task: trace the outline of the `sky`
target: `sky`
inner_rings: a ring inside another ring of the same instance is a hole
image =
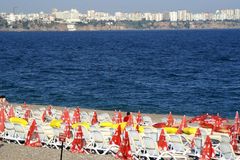
[[[199,12],[214,12],[218,9],[223,9],[232,8],[230,9],[240,8],[240,0],[0,0],[0,12],[13,12],[14,9],[16,13],[23,13],[38,12],[42,11],[47,13],[51,12],[52,8],[56,8],[60,10],[68,10],[72,8],[79,10],[81,13],[85,13],[88,10],[93,9],[97,11],[103,11],[113,13],[117,11],[128,12],[165,12],[182,9],[186,9],[194,13]]]

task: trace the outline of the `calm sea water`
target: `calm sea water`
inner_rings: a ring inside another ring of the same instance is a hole
[[[236,110],[240,110],[240,30],[197,30],[193,31],[108,31],[86,32],[4,32],[0,33],[0,94],[6,95],[10,102],[22,103],[49,104],[73,107],[78,106],[89,108],[113,110],[118,109],[125,111],[141,111],[147,113],[167,113],[171,111],[176,114],[196,115],[207,112],[214,113],[233,118]]]

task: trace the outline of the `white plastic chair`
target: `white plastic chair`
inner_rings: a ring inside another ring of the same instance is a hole
[[[153,123],[151,117],[147,116],[143,116],[143,124],[147,126],[152,126]]]
[[[7,142],[14,141],[15,141],[15,132],[14,125],[10,122],[6,122],[4,123],[5,125],[5,129],[2,135],[2,138],[6,140]]]
[[[182,142],[181,136],[176,134],[177,135],[173,135],[169,134],[168,136],[167,134],[168,145],[169,143],[170,149],[173,153],[185,155],[188,153],[190,153],[190,148],[184,145],[183,140]]]
[[[167,151],[163,151],[160,153],[158,149],[157,143],[151,138],[149,137],[145,137],[144,135],[143,140],[143,144],[144,142],[143,149],[143,154],[140,156],[143,157],[147,158],[147,160],[154,159],[161,160],[159,159],[166,158],[176,160],[176,159],[173,154]]]
[[[98,154],[104,155],[108,153],[115,154],[118,150],[119,146],[118,146],[114,144],[111,144],[110,146],[109,142],[106,141],[104,137],[101,133],[100,131],[94,130],[96,131],[92,131],[91,134],[92,143],[90,147],[89,145],[90,151],[94,151]]]
[[[15,134],[15,139],[18,144],[23,145],[24,141],[25,142],[28,130],[25,129],[22,125],[18,124],[14,124]]]

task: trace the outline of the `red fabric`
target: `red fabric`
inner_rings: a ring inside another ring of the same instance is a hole
[[[25,101],[22,107],[23,108],[27,108],[27,105]]]
[[[207,136],[205,142],[204,146],[201,153],[201,157],[200,160],[211,160],[212,157],[214,157],[214,149],[213,149],[211,140],[209,136]]]
[[[179,127],[177,131],[177,134],[182,134],[182,130],[187,127],[187,125],[186,116],[184,115]]]
[[[11,105],[11,107],[9,111],[8,118],[16,117],[15,116],[14,109]]]
[[[122,123],[123,122],[122,118],[122,114],[119,110],[118,115],[117,122],[115,123]],[[127,122],[127,121],[126,120],[126,122]]]
[[[189,120],[189,123],[197,122],[201,122],[205,120],[208,116],[208,114],[204,114],[204,115],[197,116]]]
[[[133,126],[134,125],[133,120],[132,114],[130,114],[127,122],[127,126]]]
[[[123,120],[123,122],[128,122],[130,115],[126,115]]]
[[[67,120],[65,124],[64,134],[65,134],[67,138],[70,138],[71,136],[71,130],[70,132],[71,127],[69,122]]]
[[[115,110],[112,120],[113,123],[116,123],[117,121],[117,114],[116,110]]]
[[[95,110],[93,116],[91,123],[93,125],[97,123],[98,123],[97,114]]]
[[[25,145],[27,146],[36,147],[40,147],[42,146],[39,135],[37,132],[37,125],[35,120],[34,119],[29,129],[26,140],[25,141]],[[31,142],[31,140],[33,140],[34,138],[34,142]]]
[[[125,132],[125,135],[123,141],[120,146],[119,149],[119,150],[116,155],[116,157],[121,159],[124,160],[132,159],[131,149],[130,147],[130,143],[129,139],[128,132]]]
[[[72,124],[80,122],[80,109],[78,108],[77,107],[74,111],[72,122]]]
[[[31,110],[29,109],[27,109],[24,115],[24,119],[28,121],[29,117],[30,119]]]
[[[159,137],[158,144],[158,148],[165,151],[169,148],[168,147],[165,134],[164,131],[164,129],[162,129]]]
[[[42,118],[42,122],[45,122],[46,118],[46,115],[47,111],[45,109],[44,111],[41,118]]]
[[[70,123],[70,118],[69,111],[65,108],[63,111],[61,118],[62,119],[64,123]]]
[[[158,123],[151,125],[155,128],[161,128],[166,127],[166,123],[164,122],[160,122],[162,123]]]
[[[234,124],[233,132],[238,132],[240,125],[239,126],[240,121],[239,120],[239,115],[237,110],[235,117]]]
[[[137,123],[136,128],[137,132],[141,132],[139,130],[139,125]]]
[[[114,135],[113,135],[111,140],[110,143],[111,145],[113,143],[119,146],[120,146],[121,142],[121,125],[118,125],[118,127],[115,132]]]
[[[78,131],[76,133],[73,141],[72,144],[70,151],[74,153],[84,153],[83,146],[84,146],[83,135],[82,129],[81,126],[78,126]]]
[[[194,148],[195,144],[194,140],[195,140],[196,137],[200,137],[201,136],[201,132],[199,128],[198,128],[196,132],[194,137],[191,142],[191,148]]]
[[[201,136],[201,132],[199,128],[198,128],[195,134],[195,137],[200,137]]]
[[[137,116],[136,120],[139,125],[142,121],[142,117],[140,111],[139,111],[137,115]]]
[[[5,127],[4,123],[5,121],[5,109],[3,108],[1,108],[0,113],[0,133],[3,132],[4,132]]]
[[[232,145],[234,151],[237,152],[238,150],[238,146],[237,135],[235,132],[234,134],[232,134],[231,146]]]
[[[52,107],[50,104],[50,107],[49,105],[47,109],[48,115],[52,115],[52,110],[51,112]]]
[[[167,126],[172,126],[174,122],[174,121],[171,111],[168,116],[167,122]]]

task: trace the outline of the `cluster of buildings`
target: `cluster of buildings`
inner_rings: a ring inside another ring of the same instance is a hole
[[[149,21],[158,21],[156,22],[165,21],[169,21],[173,22],[180,21],[213,21],[236,20],[240,20],[240,9],[228,9],[218,10],[214,13],[205,13],[207,12],[199,13],[192,13],[186,10],[181,10],[169,12],[161,13],[146,13],[136,12],[132,13],[116,12],[112,14],[105,12],[99,12],[92,10],[87,11],[87,13],[80,13],[77,9],[73,9],[66,11],[60,11],[54,8],[50,14],[41,12],[39,13],[24,14],[4,13],[0,13],[0,17],[6,19],[10,23],[16,21],[22,21],[26,20],[30,21],[39,20],[45,23],[57,22],[64,23],[74,23],[78,22],[87,23],[91,21],[140,21],[144,20]]]

